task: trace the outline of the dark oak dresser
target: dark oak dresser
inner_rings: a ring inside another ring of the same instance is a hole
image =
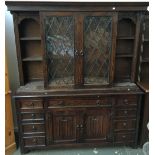
[[[142,112],[143,98],[145,93],[139,84],[148,84],[148,52],[149,41],[148,32],[149,26],[145,19],[149,20],[147,8],[149,4],[148,2],[75,2],[15,2],[7,1],[6,5],[13,15],[15,36],[20,80],[20,86],[14,95],[19,128],[19,132],[21,152],[25,153],[30,150],[45,149],[60,147],[104,146],[128,146],[137,147],[139,144],[141,129],[140,125],[143,120]]]

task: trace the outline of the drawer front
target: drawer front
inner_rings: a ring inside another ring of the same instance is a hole
[[[125,95],[127,96],[123,96],[117,97],[115,105],[116,107],[119,106],[137,106],[138,100],[138,96],[136,95]]]
[[[45,136],[39,136],[35,137],[24,137],[23,139],[25,148],[26,147],[39,146],[45,146]]]
[[[80,99],[82,100],[77,99],[73,100],[75,99],[71,100],[73,99],[69,100],[70,99],[62,100],[60,99],[56,100],[52,99],[54,100],[49,100],[48,103],[48,108],[57,107],[59,107],[72,106],[70,107],[75,106],[99,106],[110,105],[108,106],[112,105],[112,99],[108,98],[104,98],[106,99],[90,99],[92,100],[88,99]]]
[[[41,100],[21,100],[20,103],[20,109],[43,109],[43,101]]]
[[[128,117],[132,117],[136,118],[137,113],[137,109],[136,108],[128,109],[122,109],[118,108],[120,109],[115,108],[114,114],[115,118],[119,117],[117,118],[123,117],[127,118]]]
[[[134,119],[132,120],[120,120],[122,121],[118,120],[120,121],[115,120],[114,123],[114,131],[127,130],[135,130],[136,128],[136,120]]]
[[[119,143],[121,143],[122,141],[122,143],[135,142],[135,137],[136,137],[135,133],[118,133],[114,135],[114,142]]]
[[[36,132],[45,132],[45,127],[44,123],[40,123],[36,124],[38,123],[34,123],[32,124],[23,124],[22,126],[22,130],[24,134],[26,134]]]
[[[21,113],[21,120],[23,121],[27,121],[40,120],[44,120],[44,113]]]

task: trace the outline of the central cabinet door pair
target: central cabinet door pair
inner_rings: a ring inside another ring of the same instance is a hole
[[[51,88],[66,86],[72,87],[85,86],[97,86],[108,85],[113,82],[114,68],[114,60],[116,40],[117,20],[117,13],[101,12],[93,12],[95,13],[87,12],[41,12],[41,21],[42,38],[43,42],[42,43],[44,50],[44,70],[45,87],[53,87]]]
[[[72,143],[81,143],[79,142],[85,143],[89,143],[106,142],[104,143],[112,142],[112,121],[111,108],[91,108],[83,109],[85,108],[77,109],[77,107],[74,111],[74,109],[68,109],[64,110],[60,109],[54,109],[50,112],[47,115],[48,124],[47,127],[47,143],[48,145],[52,144],[65,143],[67,144]]]

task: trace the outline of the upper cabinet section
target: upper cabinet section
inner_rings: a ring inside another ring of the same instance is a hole
[[[41,15],[41,19],[43,34],[43,45],[45,53],[45,64],[46,68],[45,73],[45,85],[47,82],[47,87],[64,87],[96,85],[109,85],[112,80],[112,65],[114,52],[114,48],[116,35],[116,26],[117,14],[101,12],[95,13],[86,13],[64,12],[60,13],[56,12],[51,13],[43,12]]]
[[[101,88],[107,86],[112,86],[113,83],[135,83],[137,76],[137,70],[140,42],[142,19],[143,14],[147,12],[148,2],[104,2],[100,3],[76,2],[10,2],[6,2],[6,3],[14,18],[14,23],[16,43],[20,80],[21,85],[33,84],[39,88]],[[148,25],[146,20],[143,45],[143,63],[146,66],[148,59]]]

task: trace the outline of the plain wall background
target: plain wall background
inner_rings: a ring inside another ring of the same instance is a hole
[[[14,29],[13,22],[13,18],[12,14],[8,11],[6,6],[5,17],[5,51],[6,59],[8,67],[8,73],[10,85],[10,89],[12,92],[12,96],[15,92],[15,91],[19,86],[19,77],[18,68],[16,52],[15,40]],[[17,123],[16,119],[15,104],[14,100],[12,97],[12,102],[13,118],[14,122],[15,130],[17,130]]]

